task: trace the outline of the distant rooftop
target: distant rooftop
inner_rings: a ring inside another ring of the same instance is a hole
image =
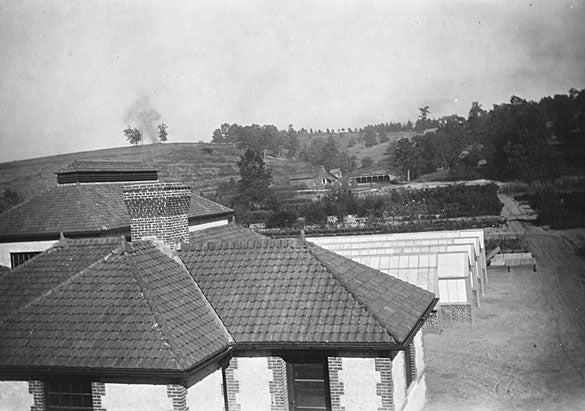
[[[57,180],[58,184],[77,183],[100,182],[118,182],[141,181],[152,181],[158,179],[158,170],[153,167],[140,162],[119,162],[97,161],[82,161],[74,160],[71,164],[67,165],[57,172]]]
[[[72,236],[109,234],[114,233],[124,234],[130,232],[130,217],[123,199],[124,184],[110,183],[106,182],[91,184],[60,184],[42,193],[36,197],[21,203],[0,215],[0,241],[9,241],[17,239],[33,238],[37,240],[43,238],[58,238],[60,232]],[[234,212],[229,208],[192,193],[188,215],[189,223],[204,222],[210,219],[231,216]]]

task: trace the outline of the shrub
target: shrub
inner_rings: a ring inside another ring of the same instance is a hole
[[[298,215],[294,210],[281,210],[274,212],[266,222],[267,228],[290,228],[296,223]]]

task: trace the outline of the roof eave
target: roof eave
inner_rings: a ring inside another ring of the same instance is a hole
[[[123,234],[130,235],[130,226],[120,226],[122,227],[109,228],[101,230],[68,231],[37,233],[15,234],[6,234],[0,235],[0,243],[31,241],[44,241],[59,240],[61,232],[68,238],[76,238],[99,237],[110,236]]]
[[[412,341],[417,333],[422,327],[432,311],[435,307],[439,300],[436,296],[431,302],[425,311],[421,316],[413,328],[409,333],[404,341],[401,343],[402,349],[406,349]]]
[[[219,350],[187,369],[169,369],[143,368],[139,369],[133,368],[119,368],[103,367],[99,368],[87,367],[23,366],[0,366],[0,380],[24,380],[37,379],[45,377],[64,376],[77,376],[114,382],[153,383],[161,384],[164,383],[172,383],[183,384],[194,374],[215,362],[218,363],[231,354],[232,348],[231,344],[223,347]]]
[[[266,350],[297,350],[301,349],[324,350],[391,350],[404,349],[400,344],[389,342],[265,342],[259,341],[261,342],[238,342],[234,344],[234,350],[238,351],[245,350],[255,350],[259,349]]]

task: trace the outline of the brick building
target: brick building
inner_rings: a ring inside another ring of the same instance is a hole
[[[33,198],[20,204],[0,215],[0,265],[13,268],[55,244],[60,239],[60,232],[69,238],[103,237],[126,235],[130,240],[130,217],[123,201],[123,185],[135,182],[151,182],[158,181],[158,173],[156,169],[137,162],[111,162],[75,161],[56,173],[57,185]],[[226,224],[233,218],[233,210],[191,193],[190,207],[187,217],[190,231]]]
[[[336,410],[367,409],[394,410],[423,408],[425,387],[423,346],[420,330],[437,301],[433,294],[299,239],[269,240],[232,226],[207,229],[207,237],[187,231],[190,189],[181,183],[142,183],[124,188],[124,201],[132,218],[132,242],[122,238],[62,239],[47,251],[0,277],[0,408],[44,410],[56,407],[60,409],[223,410],[278,410],[314,408]]]

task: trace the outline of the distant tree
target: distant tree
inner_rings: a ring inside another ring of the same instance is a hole
[[[411,180],[419,176],[424,167],[424,161],[419,149],[411,141],[405,138],[399,140],[393,154],[395,164],[401,171],[404,176],[406,176],[410,170]]]
[[[3,194],[0,198],[0,213],[1,213],[13,207],[23,201],[23,200],[19,193],[9,188],[5,189]]]
[[[468,138],[470,143],[478,143],[484,140],[485,134],[485,122],[487,118],[487,111],[482,108],[479,102],[472,102],[472,105],[469,111],[467,122],[465,125],[468,134]]]
[[[377,144],[377,138],[373,128],[369,127],[365,130],[364,137],[364,143],[366,147],[371,147]]]
[[[361,161],[361,167],[364,168],[370,167],[374,164],[374,160],[369,156],[364,156]]]
[[[158,125],[158,134],[159,140],[163,143],[167,141],[168,133],[167,131],[166,131],[168,127],[164,122]]]
[[[138,145],[142,140],[142,135],[141,131],[137,128],[133,128],[129,126],[124,130],[124,133],[128,141],[133,145]]]
[[[419,119],[424,120],[428,119],[428,115],[430,114],[430,109],[428,105],[417,109],[420,111],[419,118]]]
[[[389,139],[388,135],[386,131],[381,131],[379,134],[378,139],[380,143],[384,143],[389,141]]]
[[[299,134],[294,128],[292,124],[290,124],[288,129],[286,133],[286,137],[285,146],[288,151],[288,157],[293,158],[297,156],[300,144],[299,142],[298,135]],[[303,130],[305,129],[300,129]]]
[[[489,115],[486,121],[486,137],[485,141],[489,173],[491,177],[505,180],[518,179],[529,182],[536,180],[557,177],[562,173],[563,162],[554,146],[548,143],[551,136],[551,130],[547,128],[546,121],[537,103],[513,96],[508,104],[496,105]]]
[[[339,167],[339,151],[336,144],[334,137],[330,135],[327,140],[321,151],[319,158],[319,163],[325,167],[327,171],[328,170]]]
[[[248,149],[241,157],[238,163],[240,178],[238,182],[238,192],[234,201],[243,206],[249,207],[255,204],[260,205],[265,204],[271,200],[271,191],[269,187],[272,180],[272,176],[269,170],[265,169],[265,164],[260,154],[252,150]]]
[[[225,143],[225,141],[224,137],[221,132],[219,128],[217,129],[215,129],[212,136],[212,142],[215,143],[220,144]]]

